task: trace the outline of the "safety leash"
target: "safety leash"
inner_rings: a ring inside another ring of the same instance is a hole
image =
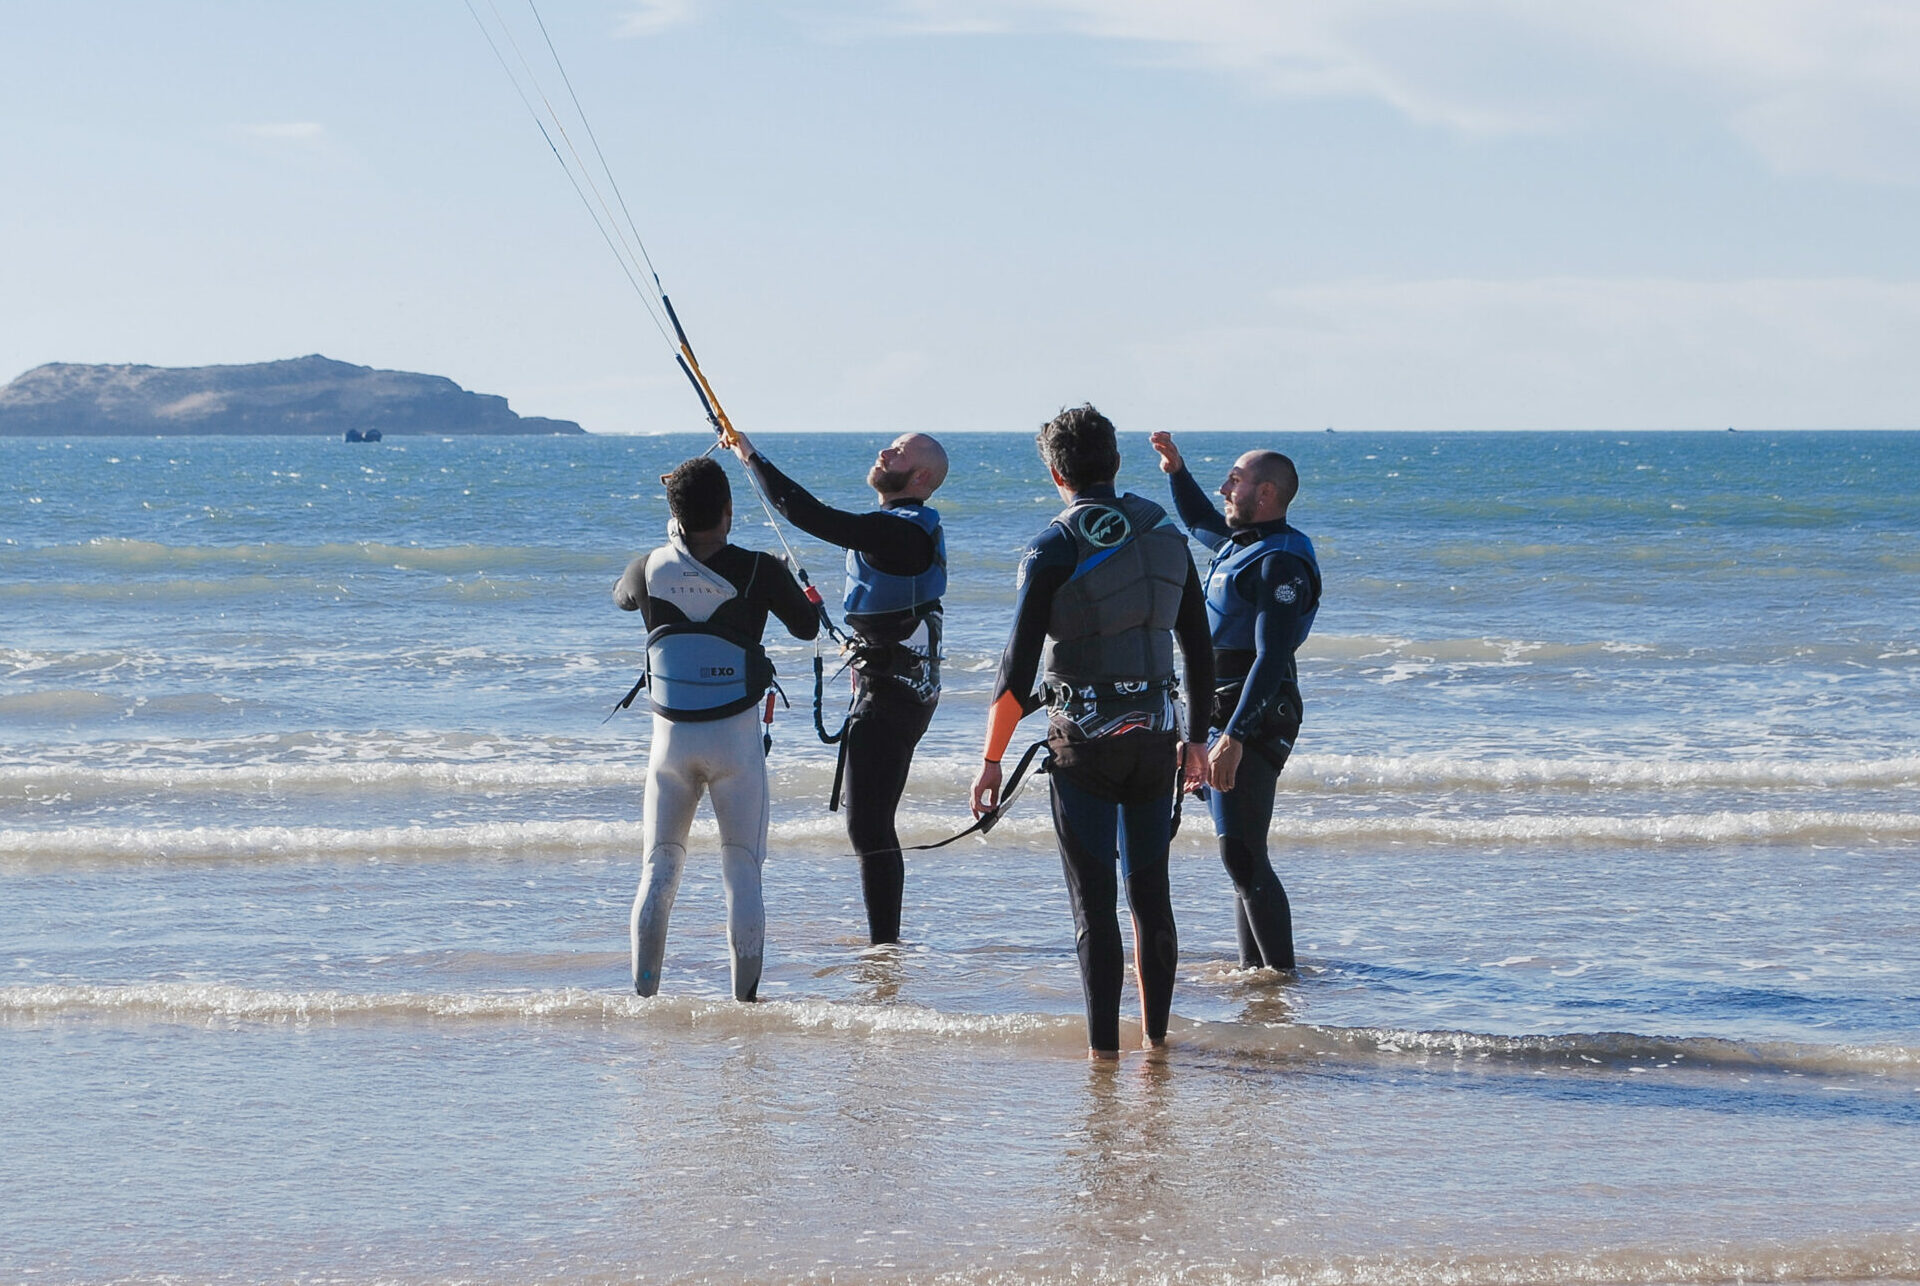
[[[845,737],[849,719],[844,717],[838,730],[831,734],[826,731],[824,713],[824,695],[826,683],[823,660],[817,645],[813,662],[814,678],[814,722],[819,739],[823,744],[834,745],[841,743]],[[851,663],[849,658],[833,676],[836,680]]]
[[[901,851],[930,851],[943,848],[973,834],[988,835],[1002,818],[1019,794],[1028,778],[1028,771],[1038,753],[1047,746],[1047,742],[1043,739],[1030,745],[1023,754],[1002,792],[1000,802],[965,829],[940,841],[928,844],[903,846]],[[1036,777],[1048,773],[1052,763],[1050,755],[1031,774]]]

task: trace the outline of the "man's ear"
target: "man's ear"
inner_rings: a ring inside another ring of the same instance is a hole
[[[1067,480],[1055,469],[1050,465],[1048,467],[1051,478],[1055,485],[1061,487],[1067,486]]]

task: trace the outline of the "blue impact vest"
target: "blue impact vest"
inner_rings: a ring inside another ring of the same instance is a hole
[[[697,722],[724,718],[754,707],[772,684],[772,664],[760,644],[741,640],[708,623],[676,622],[657,627],[649,633],[647,643],[647,689],[653,710],[670,720]]]
[[[700,722],[725,718],[755,706],[774,681],[773,667],[762,645],[727,628],[728,614],[740,604],[739,589],[695,558],[677,537],[648,556],[645,573],[646,594],[684,619],[661,623],[648,632],[645,684],[653,711],[672,721]]]
[[[876,570],[856,550],[847,550],[844,610],[849,615],[876,615],[914,610],[941,598],[946,589],[947,579],[944,533],[937,510],[923,504],[914,503],[888,507],[882,511],[917,525],[934,539],[934,559],[926,570],[915,576],[894,575]]]
[[[1305,562],[1311,572],[1314,601],[1300,621],[1298,633],[1289,646],[1289,650],[1297,649],[1307,638],[1317,611],[1322,578],[1311,542],[1305,534],[1289,527],[1244,545],[1230,541],[1220,546],[1209,566],[1206,583],[1206,603],[1211,637],[1216,650],[1255,650],[1254,628],[1258,605],[1235,592],[1234,585],[1238,575],[1272,552],[1287,553]]]

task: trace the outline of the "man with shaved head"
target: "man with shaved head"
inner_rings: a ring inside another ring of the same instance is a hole
[[[940,692],[941,597],[946,587],[945,545],[939,514],[926,503],[948,474],[946,451],[931,436],[907,433],[881,449],[865,477],[879,507],[861,514],[826,506],[772,465],[743,435],[736,435],[735,454],[754,472],[773,505],[802,531],[847,550],[844,611],[855,640],[852,659],[855,693],[840,750],[849,840],[860,857],[863,891],[873,945],[899,940],[904,868],[894,819],[915,750],[933,715]]]
[[[1149,439],[1170,479],[1178,514],[1192,536],[1214,552],[1206,577],[1206,602],[1215,660],[1215,693],[1211,721],[1209,802],[1221,856],[1237,891],[1236,929],[1242,966],[1295,969],[1290,904],[1266,850],[1278,777],[1295,743],[1303,713],[1294,652],[1308,635],[1321,597],[1321,577],[1310,539],[1287,523],[1287,512],[1300,484],[1290,458],[1272,450],[1251,450],[1236,458],[1218,492],[1225,502],[1224,518],[1188,471],[1170,433],[1156,432]]]

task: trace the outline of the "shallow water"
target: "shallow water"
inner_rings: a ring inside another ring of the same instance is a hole
[[[658,1000],[625,995],[625,922],[636,874],[645,720],[600,721],[639,663],[638,626],[607,601],[610,580],[660,529],[657,475],[699,439],[0,442],[0,1067],[0,1273],[10,1280],[1049,1279],[1444,1283],[1920,1279],[1920,892],[1920,554],[1909,499],[1920,487],[1920,436],[1891,434],[1296,436],[1304,487],[1293,517],[1320,545],[1329,593],[1301,662],[1309,722],[1282,782],[1274,851],[1294,904],[1303,969],[1285,982],[1234,967],[1229,890],[1199,808],[1187,812],[1172,868],[1183,955],[1170,1053],[1089,1068],[1065,894],[1037,790],[990,837],[910,859],[903,947],[866,949],[858,879],[826,800],[833,766],[809,730],[808,648],[775,648],[795,709],[777,721],[766,1004],[731,1004],[711,822],[699,824]],[[960,826],[1018,546],[1053,512],[1025,434],[958,439],[943,504],[952,552],[947,693],[902,807],[910,844]],[[873,442],[794,437],[762,443],[782,466],[849,505]],[[1220,471],[1247,439],[1182,435],[1203,478]],[[1163,497],[1143,444],[1127,442],[1126,485]],[[796,541],[819,583],[838,584],[828,551]]]

